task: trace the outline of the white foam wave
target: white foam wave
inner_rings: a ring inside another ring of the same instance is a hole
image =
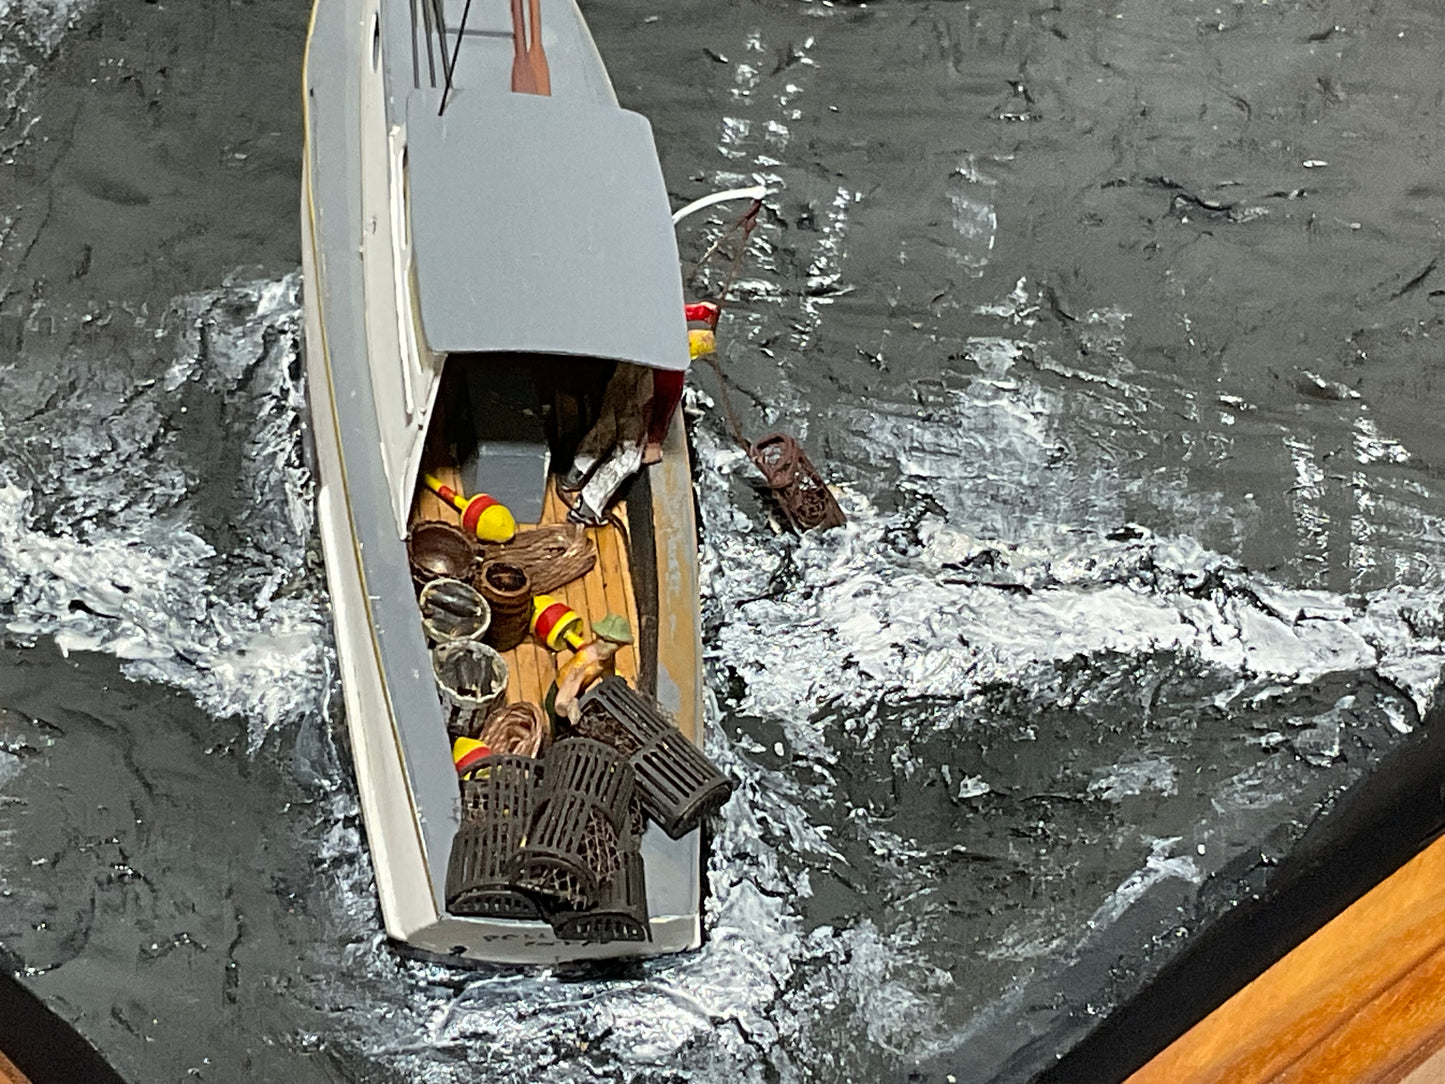
[[[93,0],[0,0],[0,91],[6,112],[13,112],[23,103],[33,87],[34,80],[43,62],[54,54],[65,34],[93,4]]]
[[[756,531],[710,537],[711,592],[730,615],[713,638],[709,655],[737,674],[745,688],[737,709],[787,720],[801,703],[860,707],[881,696],[966,699],[1002,682],[1048,695],[1057,664],[1079,656],[1179,653],[1236,678],[1229,700],[1264,683],[1312,681],[1330,672],[1373,670],[1405,686],[1423,713],[1435,692],[1445,651],[1436,637],[1417,637],[1408,626],[1408,613],[1439,604],[1429,591],[1395,588],[1352,599],[1316,592],[1295,591],[1248,572],[1186,538],[1160,539],[1141,531],[1126,541],[1083,533],[1062,549],[968,534],[936,515],[882,517],[855,495],[845,495],[850,525],[828,534],[806,536],[785,557],[796,576],[783,591],[759,597],[760,582],[785,559],[770,544],[758,555]],[[712,460],[720,471],[729,470],[736,457],[717,448]],[[911,533],[905,549],[896,544],[900,528]]]
[[[952,1048],[970,1031],[947,1025],[949,975],[926,948],[926,919],[878,928],[871,919],[804,932],[802,903],[810,896],[810,875],[846,864],[816,814],[849,800],[829,772],[845,746],[878,747],[880,705],[930,701],[981,705],[1002,686],[1051,707],[1111,701],[1119,659],[1160,656],[1191,672],[1209,674],[1200,708],[1254,705],[1336,673],[1373,673],[1405,690],[1421,714],[1433,700],[1445,659],[1445,644],[1418,617],[1441,608],[1437,592],[1403,586],[1354,597],[1296,589],[1247,570],[1187,537],[1159,537],[1139,527],[1114,534],[1072,527],[1036,502],[991,521],[1019,527],[1016,538],[973,534],[956,525],[952,509],[882,513],[849,486],[838,491],[850,521],[844,529],[792,539],[744,513],[748,463],[707,424],[695,427],[706,538],[703,575],[712,687],[730,689],[728,715],[765,721],[820,782],[804,785],[797,774],[760,766],[767,747],[741,739],[713,752],[742,783],[717,845],[713,958],[724,961],[733,1018],[769,1020],[758,1034],[774,1042],[773,1067],[826,1057],[849,1019],[880,1049],[906,1059]],[[1035,411],[983,410],[990,422],[981,434],[972,415],[912,419],[903,474],[958,484],[959,442],[983,442],[994,456],[992,478],[1020,476],[1019,464],[1046,465],[1048,442],[1038,420],[1059,406],[1048,402]],[[1204,874],[1193,856],[1171,854],[1175,840],[1155,840],[1139,869],[1103,897],[1080,929],[1045,928],[1024,913],[986,958],[1025,961],[1047,954],[1073,955],[1160,881],[1176,877],[1197,884]],[[1096,775],[1087,792],[1112,804],[1147,790],[1169,797],[1178,791],[1175,768],[1156,755]],[[876,825],[867,831],[894,899],[932,892],[915,869],[925,852]],[[878,1024],[869,990],[885,989],[899,1013]],[[721,976],[693,969],[689,989],[713,991]],[[982,358],[1012,358],[1016,346],[979,344]],[[906,731],[933,726],[929,712],[902,717]],[[1030,393],[1025,381],[1006,386],[1005,406]],[[912,775],[911,753],[900,745],[894,766]],[[846,947],[875,941],[887,948],[879,957]],[[1108,493],[1109,478],[1092,475],[1084,488]],[[1061,676],[1082,664],[1082,681]],[[893,418],[873,413],[874,427]]]
[[[71,386],[19,423],[0,406],[0,428],[22,440],[22,429],[42,433],[23,457],[30,479],[11,463],[0,486],[0,620],[10,636],[26,641],[52,635],[60,649],[106,651],[124,660],[127,675],[164,681],[190,692],[211,714],[245,716],[254,747],[269,729],[317,706],[329,685],[330,653],[321,593],[306,580],[305,557],[311,529],[310,480],[301,457],[299,413],[304,403],[297,356],[298,274],[281,280],[241,283],[180,299],[174,309],[179,351],[160,380],[142,375],[122,382],[101,363],[87,370],[94,385]],[[210,397],[236,405],[239,432],[214,433],[214,439],[238,443],[235,489],[243,503],[235,548],[220,554],[183,499],[194,486],[185,458],[175,447],[174,428],[184,411],[176,391],[193,381]]]
[[[92,5],[91,0],[0,0],[0,19],[9,19],[15,29],[27,32],[35,42],[52,49],[81,14]]]

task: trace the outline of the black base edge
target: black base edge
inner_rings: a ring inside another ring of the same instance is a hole
[[[125,1084],[123,1079],[86,1040],[45,1005],[18,980],[0,971],[0,1049],[33,1084]]]

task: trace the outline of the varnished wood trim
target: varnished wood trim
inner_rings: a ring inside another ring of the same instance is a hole
[[[1217,1009],[1128,1079],[1130,1084],[1302,1084],[1397,1084],[1445,1043],[1445,840],[1438,840]]]
[[[1445,1079],[1445,1047],[1438,1049],[1402,1080],[1400,1084],[1438,1084]]]
[[[0,1084],[30,1084],[27,1077],[0,1051]]]
[[[627,504],[631,528],[629,549],[638,616],[637,639],[638,665],[638,688],[650,696],[656,697],[658,670],[658,581],[654,520],[654,505],[651,481],[652,468],[642,470],[633,481],[627,495]]]
[[[650,468],[649,477],[652,498],[656,588],[658,700],[674,715],[679,730],[695,743],[701,744],[703,719],[701,676],[702,654],[699,623],[699,584],[697,562],[697,538],[690,456],[680,411],[664,440],[663,461]]]

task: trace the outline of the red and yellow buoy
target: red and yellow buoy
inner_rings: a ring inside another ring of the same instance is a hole
[[[716,350],[716,329],[720,310],[717,304],[712,302],[700,302],[685,305],[685,317],[688,323],[690,358],[693,360],[714,354]]]
[[[715,331],[705,329],[689,329],[689,339],[690,361],[715,354],[716,350],[716,344]]]
[[[562,602],[546,594],[534,596],[533,603],[532,632],[551,650],[560,651],[566,648],[576,651],[583,645],[586,628],[582,617]]]
[[[492,751],[487,745],[480,741],[466,737],[459,737],[453,742],[452,752],[455,769],[460,777],[466,778],[479,766],[482,761],[491,756]]]
[[[425,485],[439,497],[453,506],[461,513],[463,530],[484,542],[504,543],[512,540],[516,532],[516,521],[508,508],[487,494],[478,494],[468,499],[433,476],[424,474]]]

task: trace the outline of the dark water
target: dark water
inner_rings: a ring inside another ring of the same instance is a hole
[[[297,82],[307,6],[297,0],[179,5],[0,0],[0,623],[0,949],[8,966],[133,1080],[763,1080],[1026,1079],[1051,1064],[1270,877],[1270,871],[1341,798],[1379,787],[1384,758],[1419,747],[1443,661],[1441,351],[1445,312],[1441,12],[1431,3],[954,3],[612,3],[585,8],[623,103],[650,116],[677,200],[759,179],[775,190],[721,337],[731,396],[750,435],[790,428],[842,492],[849,530],[799,541],[778,532],[725,431],[712,371],[694,374],[709,676],[719,722],[711,750],[741,783],[716,835],[705,950],[605,975],[454,973],[401,960],[384,945],[345,752],[300,432]],[[685,257],[699,254],[722,220],[687,234]]]

